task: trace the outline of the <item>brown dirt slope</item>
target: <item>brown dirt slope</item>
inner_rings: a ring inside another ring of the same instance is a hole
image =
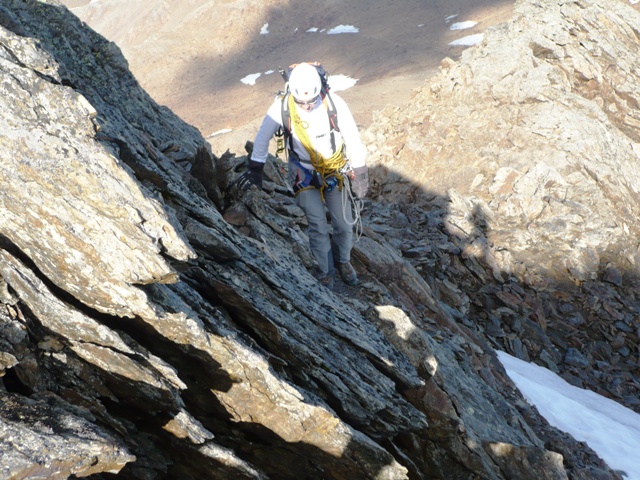
[[[240,154],[246,140],[252,138],[273,96],[283,84],[278,72],[261,76],[253,86],[239,81],[247,75],[271,70],[305,60],[320,60],[330,73],[347,75],[358,80],[356,86],[343,93],[360,125],[366,127],[371,123],[372,113],[389,105],[400,105],[410,100],[412,91],[433,74],[444,57],[457,58],[466,47],[453,47],[448,43],[465,36],[480,33],[489,27],[510,19],[513,8],[512,0],[405,0],[390,2],[384,0],[326,1],[296,0],[266,0],[258,3],[247,0],[197,0],[181,1],[155,0],[133,2],[126,0],[90,3],[86,0],[62,0],[64,4],[96,30],[119,45],[143,87],[161,104],[168,106],[186,121],[196,126],[206,138],[221,129],[232,129],[232,133],[209,138],[215,153],[222,153],[228,148]],[[308,33],[311,28],[328,30],[339,25],[354,25],[360,33],[329,35],[325,32]],[[450,30],[454,22],[478,22],[472,29]],[[259,34],[264,24],[268,24],[268,34]]]

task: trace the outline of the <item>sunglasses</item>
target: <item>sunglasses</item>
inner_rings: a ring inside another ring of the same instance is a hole
[[[318,95],[306,102],[301,101],[297,100],[294,96],[294,102],[298,105],[305,106],[309,106],[313,105],[317,102],[320,95]]]

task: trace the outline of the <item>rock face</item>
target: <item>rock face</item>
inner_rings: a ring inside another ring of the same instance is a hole
[[[5,0],[0,7],[0,70],[2,78],[0,233],[0,443],[2,478],[107,478],[108,472],[129,479],[428,479],[503,479],[620,478],[584,445],[550,427],[518,394],[494,355],[494,346],[544,363],[597,387],[613,376],[623,401],[628,387],[623,375],[637,373],[637,308],[633,298],[623,297],[630,273],[612,259],[602,283],[588,275],[574,290],[555,288],[545,259],[554,241],[569,237],[543,230],[559,220],[545,208],[532,217],[540,270],[525,262],[523,243],[508,243],[528,232],[516,207],[526,199],[559,206],[564,216],[593,204],[577,205],[580,192],[595,192],[610,201],[572,229],[589,233],[605,223],[610,245],[630,253],[624,223],[637,209],[630,166],[634,150],[599,161],[587,156],[601,135],[607,146],[634,146],[614,121],[633,116],[597,108],[597,85],[608,85],[607,107],[617,98],[633,104],[633,78],[620,79],[615,90],[585,53],[582,61],[593,68],[592,101],[578,94],[567,64],[571,34],[556,49],[541,35],[536,48],[531,32],[516,34],[529,9],[541,8],[540,31],[547,21],[572,32],[571,15],[559,13],[553,2],[522,4],[513,25],[496,30],[483,47],[447,68],[404,110],[398,110],[367,133],[384,141],[372,144],[378,198],[367,202],[364,232],[353,253],[362,286],[324,289],[312,277],[303,216],[285,187],[275,161],[266,168],[265,190],[240,194],[232,186],[246,159],[231,154],[215,159],[199,134],[140,90],[118,49],[53,1]],[[492,120],[504,130],[489,148],[481,144],[465,169],[485,172],[465,185],[465,173],[437,180],[447,196],[420,191],[430,174],[417,179],[401,173],[430,148],[434,166],[454,151],[467,152]],[[506,93],[518,80],[540,96],[516,92],[502,109],[503,98],[469,79],[503,36],[509,37],[507,48],[530,45],[530,68],[520,73],[515,63],[501,90],[485,66],[485,81]],[[563,133],[536,128],[515,116],[503,124],[488,113],[557,108],[571,121],[569,106],[584,106],[575,117],[594,119],[590,127],[569,126],[578,143],[569,143]],[[605,312],[616,321],[612,344],[584,334],[587,340],[611,351],[609,356],[573,343],[561,326],[598,325]],[[597,12],[599,23],[583,22],[582,44],[605,18],[622,32],[633,32],[634,12],[606,2],[583,5],[582,13]],[[547,169],[524,163],[525,152],[533,153],[526,131],[534,138],[546,134]],[[602,241],[579,250],[557,245],[581,258],[610,256]],[[447,124],[445,109],[478,125]],[[573,100],[549,97],[562,78],[570,79],[561,90]],[[565,180],[572,167],[578,176],[590,171],[591,183]],[[495,204],[480,192],[494,188]],[[555,193],[537,195],[535,184]],[[584,169],[568,166],[580,156]],[[595,39],[590,52],[605,49]],[[457,100],[467,113],[450,108]],[[543,71],[558,81],[546,84]],[[576,2],[560,6],[572,13]],[[586,261],[574,267],[586,273]],[[542,63],[550,66],[527,75]],[[554,197],[562,184],[564,197]]]
[[[443,267],[435,284],[438,295],[457,311],[460,319],[487,337],[495,347],[563,373],[571,382],[608,395],[638,411],[638,341],[640,337],[637,229],[640,143],[638,57],[640,18],[637,11],[621,2],[585,1],[517,2],[513,21],[488,31],[481,46],[465,51],[459,64],[445,59],[439,75],[428,81],[406,108],[383,112],[368,132],[369,145],[373,145],[370,163],[378,166],[375,179],[378,201],[396,202],[408,196],[413,202],[405,208],[404,243],[397,245],[421,268]],[[419,223],[429,223],[427,232]]]
[[[373,131],[384,139],[372,161],[395,174],[380,179],[381,194],[413,194],[418,188],[449,199],[456,209],[472,210],[475,217],[482,217],[483,226],[468,220],[459,226],[459,234],[471,238],[478,229],[488,231],[487,239],[499,248],[504,248],[512,258],[501,262],[500,268],[519,274],[528,268],[544,276],[581,282],[598,278],[602,267],[608,265],[636,276],[640,270],[636,239],[640,174],[637,164],[640,147],[640,124],[637,51],[640,20],[636,11],[621,2],[579,1],[517,2],[513,21],[488,31],[481,47],[465,51],[459,64],[444,59],[440,73],[417,94],[411,107],[382,118]],[[410,178],[403,189],[389,187],[396,177]],[[468,197],[461,203],[455,198],[457,194]]]

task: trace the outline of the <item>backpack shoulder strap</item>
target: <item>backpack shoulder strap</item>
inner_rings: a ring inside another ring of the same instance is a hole
[[[336,150],[336,139],[335,134],[340,131],[338,124],[337,110],[329,92],[325,89],[323,92],[323,102],[326,107],[327,112],[331,128],[330,136],[331,138],[331,146],[334,152]]]
[[[324,98],[326,102],[327,111],[329,116],[329,120],[333,129],[338,132],[340,131],[338,124],[337,110],[329,92],[327,90],[324,94]]]
[[[285,137],[285,144],[289,144],[289,140],[291,133],[291,114],[289,108],[289,100],[290,92],[287,91],[282,97],[281,102],[282,129]],[[291,148],[290,144],[288,148]]]

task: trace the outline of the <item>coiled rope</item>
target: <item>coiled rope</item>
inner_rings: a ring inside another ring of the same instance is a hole
[[[346,165],[346,158],[344,157],[342,148],[338,149],[331,157],[326,158],[316,151],[310,139],[306,129],[295,105],[293,95],[289,95],[288,99],[292,125],[292,128],[295,132],[309,155],[311,163],[318,172],[324,177],[330,174],[341,175],[340,170]],[[323,98],[323,103],[327,101]]]
[[[348,188],[344,188],[342,193],[343,197],[342,200],[343,214],[343,218],[348,225],[355,226],[354,233],[356,242],[358,242],[363,232],[361,212],[364,204],[363,200],[357,199],[353,194],[349,184]],[[349,204],[352,206],[353,220],[351,223],[346,216],[346,210]],[[344,178],[350,178],[346,174]],[[344,198],[346,195],[348,202]],[[346,181],[350,183],[350,179]]]

